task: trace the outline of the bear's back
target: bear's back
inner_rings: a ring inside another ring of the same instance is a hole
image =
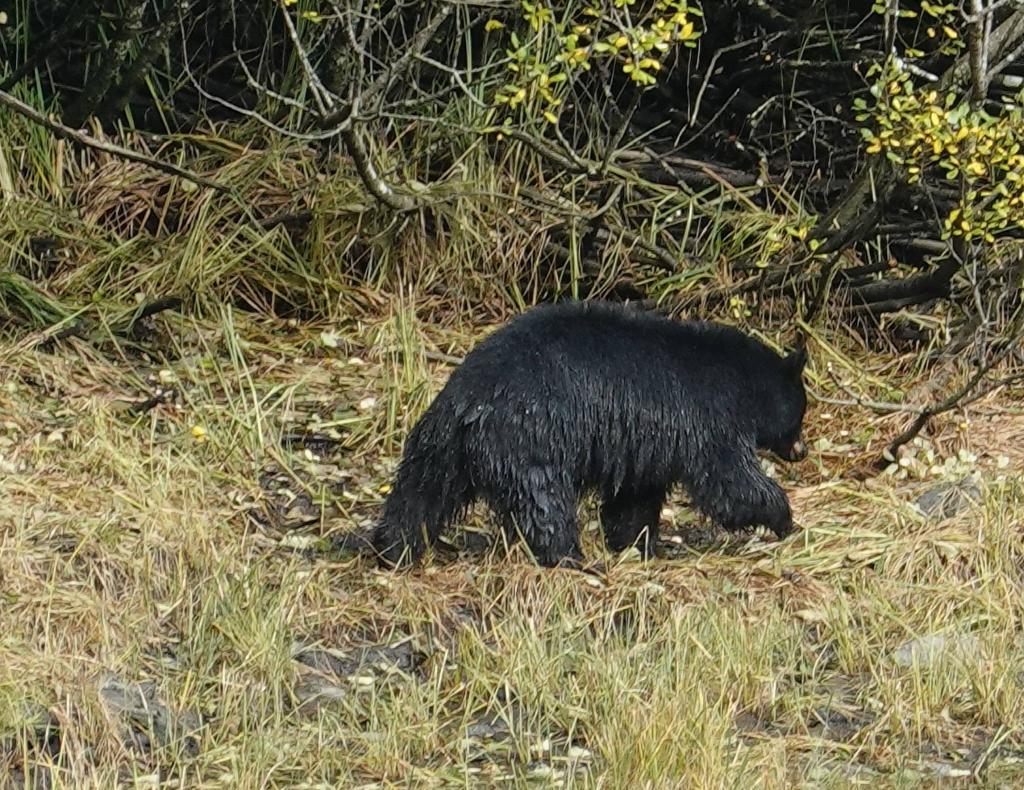
[[[770,348],[730,326],[699,320],[678,321],[655,313],[612,302],[582,301],[540,305],[529,309],[489,336],[472,351],[465,361],[508,366],[510,372],[517,370],[528,372],[532,366],[550,364],[572,369],[614,365],[625,373],[633,364],[622,370],[623,360],[632,359],[639,363],[686,367],[691,370],[732,368],[738,370],[770,364],[779,358]]]

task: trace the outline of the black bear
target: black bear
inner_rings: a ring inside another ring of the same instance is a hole
[[[394,485],[372,539],[382,564],[392,566],[417,560],[446,526],[478,498],[488,503],[510,534],[521,533],[541,566],[578,565],[582,562],[576,512],[581,494],[595,490],[602,502],[600,514],[607,546],[615,552],[636,544],[646,558],[654,555],[661,509],[670,486],[681,483],[698,509],[727,529],[765,525],[781,539],[792,530],[791,509],[783,489],[762,472],[755,450],[768,450],[787,461],[800,461],[807,453],[800,434],[807,401],[801,374],[807,357],[803,348],[784,357],[734,328],[706,322],[680,322],[622,305],[604,302],[573,302],[533,307],[481,342],[456,370],[408,436]]]

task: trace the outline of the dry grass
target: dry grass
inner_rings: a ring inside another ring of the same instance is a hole
[[[304,227],[252,227],[233,202],[130,165],[69,156],[64,145],[6,117],[3,165],[17,179],[0,219],[0,245],[12,264],[0,280],[0,405],[0,787],[355,787],[366,786],[785,787],[914,786],[975,781],[1014,788],[1024,782],[1024,572],[1021,393],[1000,393],[935,421],[906,475],[860,478],[905,418],[816,401],[810,417],[811,458],[780,470],[802,530],[782,544],[722,536],[697,525],[681,500],[665,514],[666,556],[648,564],[604,554],[589,507],[584,550],[609,564],[603,577],[533,568],[520,550],[438,554],[415,573],[387,574],[353,552],[348,537],[373,523],[405,434],[448,373],[438,357],[461,354],[510,312],[566,275],[537,265],[552,218],[538,211],[513,215],[493,196],[510,187],[475,147],[459,167],[477,199],[444,203],[433,218],[445,232],[428,234],[374,211],[350,173],[323,179],[309,151],[235,146],[218,138],[190,138],[192,166],[236,187],[261,218],[315,209]],[[809,379],[820,397],[913,398],[922,387],[907,360],[861,354],[841,331],[816,336]],[[766,241],[781,219],[743,206],[742,194],[709,199],[706,218],[733,213],[734,234],[711,222],[696,241],[704,258],[761,261],[780,250]],[[925,517],[911,503],[940,478],[957,479],[978,472],[981,502],[949,518]],[[184,295],[186,315],[161,314],[139,335],[129,331],[137,300]],[[654,294],[674,294],[720,275],[714,265],[646,283]],[[511,157],[502,167],[531,184],[528,161]],[[453,541],[490,528],[479,512]],[[934,649],[906,667],[893,657],[929,645]],[[691,209],[690,197],[672,193],[663,210]],[[614,247],[604,284],[631,252]],[[56,255],[32,249],[43,235],[53,237]]]
[[[161,317],[170,362],[158,363],[128,349],[71,339],[49,348],[23,341],[2,347],[0,552],[4,621],[0,650],[0,758],[9,777],[44,777],[55,787],[130,785],[208,787],[324,786],[843,787],[854,785],[917,786],[959,776],[1018,786],[1024,733],[1022,488],[1018,479],[1001,479],[1002,437],[991,429],[958,432],[954,421],[939,424],[946,447],[972,446],[982,475],[982,503],[947,520],[923,517],[910,504],[923,484],[887,477],[860,483],[848,475],[895,426],[875,425],[861,409],[814,406],[810,434],[831,442],[799,468],[783,470],[802,531],[782,544],[720,538],[646,565],[614,556],[604,577],[535,569],[517,549],[458,560],[444,554],[414,573],[390,574],[341,549],[335,538],[371,523],[405,431],[439,385],[447,369],[422,357],[423,348],[465,349],[469,336],[421,322],[406,300],[363,320],[304,328],[225,312],[214,322]],[[892,655],[909,640],[946,634],[947,651],[901,667]],[[144,681],[155,685],[130,718],[119,715],[117,702]],[[175,396],[138,416],[124,407],[163,386]],[[281,438],[312,431],[321,441],[304,448]],[[591,557],[604,554],[591,522],[585,548]],[[683,502],[668,515],[685,538]],[[1005,395],[978,406],[979,413],[1011,402]]]

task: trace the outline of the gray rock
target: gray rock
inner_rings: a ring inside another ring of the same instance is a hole
[[[193,711],[174,711],[158,699],[155,682],[147,681],[136,683],[125,681],[111,673],[105,673],[99,680],[98,694],[105,709],[124,724],[125,730],[124,736],[128,745],[143,751],[149,751],[155,746],[165,746],[179,742],[189,756],[198,754],[199,744],[197,735],[201,725],[201,718]]]
[[[399,642],[391,645],[368,645],[356,647],[347,651],[325,648],[300,647],[295,654],[295,660],[307,667],[321,673],[347,678],[366,671],[396,669],[403,672],[410,672],[418,668],[427,657],[415,648],[410,637]]]
[[[492,716],[484,716],[468,726],[466,730],[466,738],[481,740],[503,740],[511,736],[511,727],[502,715],[494,715]]]
[[[959,481],[939,484],[928,489],[917,498],[914,503],[919,510],[927,516],[937,519],[950,518],[966,510],[981,501],[981,490],[977,483],[967,477]]]
[[[892,659],[898,666],[909,667],[915,664],[922,667],[930,667],[945,656],[953,656],[962,660],[977,660],[980,653],[980,644],[974,636],[961,634],[931,634],[904,643],[893,652]]]
[[[297,684],[294,690],[298,703],[297,710],[301,713],[308,714],[313,713],[322,708],[328,707],[343,700],[347,691],[340,686],[314,674],[310,673]]]

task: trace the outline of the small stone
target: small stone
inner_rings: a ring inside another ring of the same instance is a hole
[[[303,678],[295,688],[295,695],[299,702],[299,710],[303,712],[313,712],[327,705],[342,701],[346,694],[345,690],[339,686],[325,679],[310,674]]]
[[[550,764],[544,763],[536,763],[529,767],[528,772],[531,777],[538,779],[550,779],[555,777],[555,770]]]
[[[955,635],[932,634],[906,642],[896,649],[892,656],[894,662],[901,667],[909,667],[915,664],[922,667],[929,667],[933,665],[945,655],[954,655],[962,659],[975,659],[980,651],[980,645],[975,637],[968,635]]]
[[[956,482],[939,484],[927,490],[916,499],[914,504],[924,515],[934,518],[941,519],[950,518],[964,511],[981,500],[981,489],[976,483],[966,478]]]
[[[321,342],[325,347],[335,349],[341,345],[341,337],[337,332],[330,330],[321,331],[320,338]]]
[[[929,761],[922,764],[922,768],[929,774],[949,779],[964,778],[969,777],[973,775],[973,771],[969,768],[964,767],[941,761]]]
[[[280,546],[284,548],[289,548],[299,550],[303,550],[311,548],[316,544],[318,539],[314,536],[295,533],[290,533],[281,538],[280,542]]]

